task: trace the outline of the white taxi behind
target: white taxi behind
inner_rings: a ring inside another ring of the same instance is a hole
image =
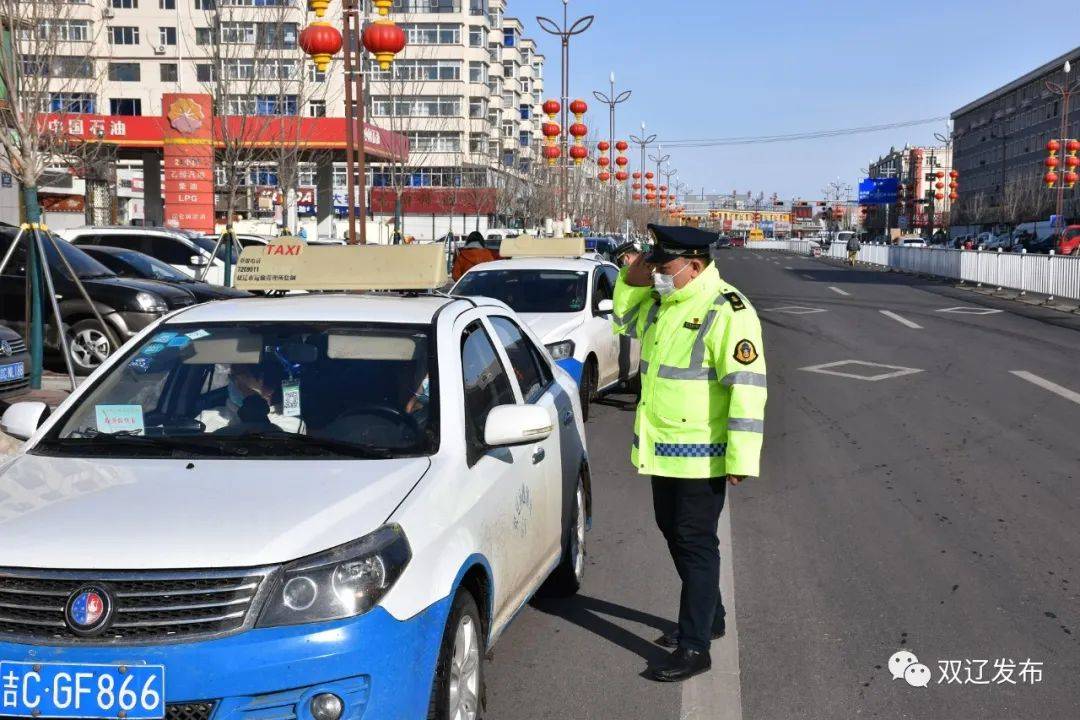
[[[579,238],[536,239],[525,237],[506,240],[501,254],[513,253],[513,257],[475,266],[462,276],[451,292],[456,296],[485,297],[498,299],[513,309],[541,340],[555,361],[577,380],[584,417],[588,420],[589,404],[601,393],[637,381],[640,361],[640,345],[637,340],[615,335],[612,329],[613,293],[619,269],[611,263],[579,257],[584,250],[584,241]]]
[[[585,534],[591,512],[589,465],[575,383],[543,352],[528,327],[503,303],[417,293],[320,294],[224,301],[175,313],[130,341],[50,416],[40,403],[14,404],[3,416],[4,431],[29,439],[23,451],[0,466],[0,676],[4,685],[0,715],[78,718],[241,720],[263,717],[329,720],[372,718],[479,718],[483,712],[485,654],[520,608],[544,583],[554,593],[576,593],[585,569]],[[410,253],[408,246],[360,256],[366,248],[302,248],[334,267],[347,257],[386,275],[386,251]],[[278,285],[287,271],[279,265],[262,274]],[[244,250],[243,261],[267,251],[260,247]]]

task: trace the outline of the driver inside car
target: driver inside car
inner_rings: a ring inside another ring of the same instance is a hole
[[[198,419],[205,427],[204,433],[220,431],[231,432],[255,432],[279,430],[291,433],[300,433],[303,424],[301,417],[283,415],[282,404],[282,390],[280,373],[274,373],[264,365],[236,364],[230,366],[226,400],[224,405],[206,409],[199,414]]]

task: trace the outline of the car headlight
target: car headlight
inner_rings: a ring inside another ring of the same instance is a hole
[[[573,341],[567,340],[545,345],[551,356],[556,361],[573,357],[575,347]]]
[[[136,306],[143,312],[164,312],[168,309],[166,303],[160,296],[146,292],[138,292],[135,297]]]
[[[411,558],[411,550],[403,531],[398,525],[386,525],[360,539],[319,554],[295,561],[282,569],[258,621],[260,628],[318,622],[361,615],[373,608],[392,587]]]

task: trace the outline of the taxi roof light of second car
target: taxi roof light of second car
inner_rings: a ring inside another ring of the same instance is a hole
[[[517,237],[504,239],[499,249],[499,254],[503,257],[519,258],[524,257],[557,257],[578,258],[586,253],[585,239],[581,237],[540,238],[522,235]]]

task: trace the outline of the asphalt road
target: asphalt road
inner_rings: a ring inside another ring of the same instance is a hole
[[[652,520],[648,480],[634,475],[626,457],[632,414],[613,397],[589,423],[596,510],[587,580],[581,596],[567,601],[533,601],[497,645],[489,671],[489,716],[495,720],[542,718],[903,718],[1074,718],[1080,705],[1080,521],[1080,449],[1076,440],[1080,422],[1080,318],[978,295],[946,284],[775,253],[732,250],[720,255],[720,272],[750,298],[763,318],[770,389],[763,475],[729,493],[729,505],[733,559],[737,629],[713,646],[720,667],[682,687],[659,685],[639,677],[647,662],[664,652],[649,642],[674,616],[678,590],[676,576]],[[931,673],[928,687],[914,687],[889,673],[888,658],[899,649],[912,651]]]

